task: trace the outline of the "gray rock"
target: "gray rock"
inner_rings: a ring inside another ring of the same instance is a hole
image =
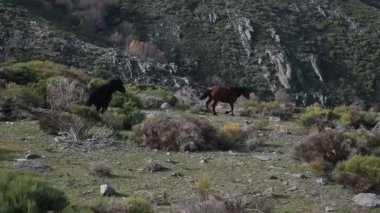
[[[162,103],[160,107],[160,109],[165,110],[171,110],[172,108],[172,107],[169,103],[165,102],[166,103]]]
[[[267,161],[271,160],[271,157],[266,155],[253,155],[253,157],[258,159],[262,161]]]
[[[292,176],[296,178],[307,179],[307,176],[304,174],[293,174]]]
[[[112,187],[107,184],[104,184],[100,186],[100,191],[101,195],[106,196],[113,196],[117,195],[116,190]]]
[[[265,190],[262,194],[264,196],[270,198],[274,197],[274,192],[272,187],[269,187],[269,188]]]
[[[288,189],[290,191],[296,191],[298,189],[297,186],[293,186]]]
[[[326,212],[331,212],[335,211],[335,208],[328,206],[326,206],[325,209]]]
[[[374,208],[379,206],[380,204],[380,200],[376,198],[376,194],[370,193],[360,193],[356,195],[351,199],[353,200],[355,204],[365,207],[370,208]]]
[[[43,171],[51,169],[50,168],[50,167],[42,162],[38,160],[24,159],[16,159],[16,162],[14,164],[15,167],[19,169],[24,169],[39,170],[43,170]]]

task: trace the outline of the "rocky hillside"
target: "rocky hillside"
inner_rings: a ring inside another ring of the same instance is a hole
[[[129,81],[133,81],[162,84],[173,88],[194,82],[206,85],[215,82],[248,86],[254,88],[261,97],[271,97],[279,88],[284,88],[293,93],[302,102],[318,101],[328,105],[358,101],[372,103],[380,101],[380,13],[378,0],[287,0],[283,1],[269,0],[246,1],[220,0],[182,0],[178,1],[164,0],[151,1],[147,0],[104,0],[100,1],[44,0],[1,0],[0,5],[0,57],[2,61],[41,59],[48,59],[85,69],[96,75],[108,76],[112,73],[118,74]]]

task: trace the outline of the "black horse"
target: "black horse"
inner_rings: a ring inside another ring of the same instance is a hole
[[[96,106],[96,110],[98,111],[100,110],[102,114],[103,113],[107,110],[110,100],[111,102],[112,95],[114,92],[119,91],[122,93],[126,93],[123,82],[118,78],[116,79],[112,79],[105,84],[97,88],[92,90],[88,99],[86,103],[87,106],[95,105]]]

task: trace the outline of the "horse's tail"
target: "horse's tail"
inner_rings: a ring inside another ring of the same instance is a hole
[[[202,100],[206,98],[211,95],[211,89],[208,89],[207,91],[203,93],[200,97],[200,100]]]

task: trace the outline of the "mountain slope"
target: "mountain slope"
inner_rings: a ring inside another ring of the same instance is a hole
[[[10,13],[1,13],[1,32],[9,32],[0,34],[1,53],[22,60],[28,60],[34,58],[48,58],[67,64],[86,68],[90,70],[108,70],[119,74],[130,80],[138,78],[140,81],[162,83],[169,78],[172,85],[184,76],[192,78],[196,82],[207,84],[220,78],[230,84],[237,84],[252,87],[262,97],[269,97],[280,88],[285,88],[296,96],[300,102],[309,103],[316,101],[329,105],[347,103],[360,100],[371,103],[380,101],[380,11],[376,6],[377,1],[341,0],[280,1],[270,0],[247,1],[217,0],[210,1],[194,0],[183,1],[160,0],[155,1],[139,0],[104,1],[104,10],[97,11],[96,22],[87,22],[91,5],[67,7],[70,0],[57,2],[51,1],[33,1],[43,3],[44,7],[34,7],[22,1],[7,5],[3,3],[0,7]],[[125,56],[124,52],[152,61],[157,60],[171,64],[157,70],[157,66],[152,62],[146,63],[138,59],[136,63],[130,63],[131,58]],[[39,32],[45,34],[49,29],[34,29],[32,22],[52,29],[46,40]],[[62,15],[57,17],[46,12],[59,11]],[[144,64],[149,64],[151,72],[144,72]],[[19,36],[15,36],[15,32],[26,35],[29,39]],[[40,42],[34,42],[38,36]],[[62,40],[65,44],[62,50]]]

